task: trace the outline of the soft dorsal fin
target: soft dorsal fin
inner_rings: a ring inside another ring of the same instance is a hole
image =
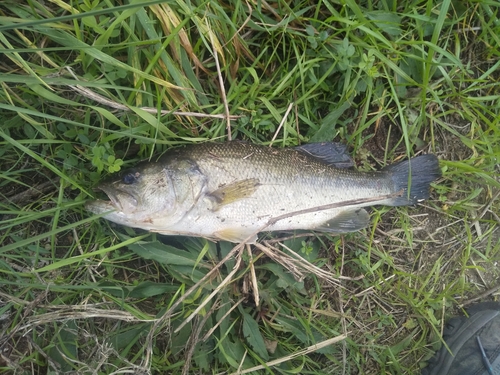
[[[321,160],[338,168],[348,168],[354,166],[354,164],[350,156],[347,152],[347,146],[343,144],[334,142],[322,142],[320,143],[312,143],[299,146],[295,147],[295,149],[301,152],[312,156]]]

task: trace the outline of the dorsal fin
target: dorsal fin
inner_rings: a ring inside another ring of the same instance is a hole
[[[338,168],[348,168],[354,166],[354,164],[350,156],[347,152],[347,146],[343,144],[334,142],[322,142],[320,143],[312,143],[299,146],[295,147],[295,149],[301,152],[312,156],[321,160]]]

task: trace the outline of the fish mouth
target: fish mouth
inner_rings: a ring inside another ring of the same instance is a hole
[[[116,211],[123,214],[131,214],[135,212],[137,208],[138,204],[137,200],[134,196],[127,192],[120,190],[116,189],[116,187],[108,187],[110,186],[99,186],[98,189],[105,193],[108,199],[109,200],[101,199],[95,200],[87,203],[86,205],[89,210],[97,214],[102,213],[109,211]]]
[[[122,190],[119,190],[115,187],[111,188],[107,186],[100,186],[99,189],[103,191],[107,195],[109,199],[108,204],[112,206],[116,210],[125,213],[133,213],[137,208],[138,203],[135,197],[129,193]]]

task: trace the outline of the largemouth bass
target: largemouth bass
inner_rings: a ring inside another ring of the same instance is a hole
[[[304,145],[298,148],[279,149],[234,141],[223,143],[209,143],[193,145],[170,150],[155,162],[144,162],[99,186],[109,197],[109,201],[99,200],[88,202],[86,208],[96,214],[108,213],[103,217],[116,223],[169,235],[199,236],[214,240],[253,243],[257,240],[256,232],[267,224],[266,231],[310,230],[334,233],[342,233],[356,231],[369,225],[369,216],[364,206],[379,205],[398,206],[414,204],[428,198],[430,183],[441,175],[437,157],[430,154],[421,156],[389,166],[377,172],[361,172],[346,168],[343,152],[332,143]],[[344,202],[359,201],[365,199],[370,201],[294,215],[298,211]],[[293,215],[275,222],[269,220],[287,214]]]

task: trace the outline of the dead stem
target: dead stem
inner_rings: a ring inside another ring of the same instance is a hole
[[[316,344],[310,346],[304,349],[298,351],[290,355],[274,360],[268,362],[263,365],[259,365],[245,370],[231,373],[230,375],[241,375],[250,373],[259,370],[268,368],[282,363],[293,359],[299,357],[303,356],[309,353],[323,348],[343,340],[347,338],[347,334],[343,334],[336,337],[328,339]],[[226,374],[225,372],[223,373],[219,373],[216,375],[222,375]]]
[[[230,126],[230,120],[238,118],[242,116],[234,115],[230,115],[227,107],[226,110],[226,114],[209,114],[193,112],[184,112],[168,110],[158,110],[157,108],[147,107],[139,107],[139,109],[152,114],[170,115],[190,117],[209,118],[226,119]],[[130,107],[111,100],[87,88],[80,85],[68,85],[72,90],[91,100],[114,109],[126,111],[130,111]],[[65,67],[76,80],[78,80],[77,76],[73,72],[70,67]]]
[[[213,53],[214,58],[218,76],[221,96],[224,105],[226,121],[227,133],[228,140],[230,141],[232,140],[231,127],[230,119],[230,115],[223,79],[217,54],[218,52],[215,45],[213,40],[213,36],[212,32],[209,32]],[[207,26],[208,28],[208,21]]]

